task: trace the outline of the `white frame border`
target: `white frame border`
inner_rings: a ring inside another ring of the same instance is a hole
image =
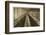
[[[9,30],[10,32],[21,32],[21,31],[38,31],[38,30],[43,30],[43,5],[33,5],[33,4],[17,4],[17,3],[10,3],[9,7],[11,8],[9,9],[9,15],[10,16],[9,19],[10,19],[10,22],[9,22]],[[24,28],[21,27],[21,28],[15,28],[13,27],[13,7],[27,7],[28,6],[28,8],[31,8],[32,7],[32,8],[40,8],[40,27],[24,27]],[[23,6],[23,5],[25,5]],[[19,5],[19,6],[18,6]],[[21,5],[22,5],[22,6]],[[33,6],[32,5],[33,5]],[[12,15],[12,16],[11,15]]]

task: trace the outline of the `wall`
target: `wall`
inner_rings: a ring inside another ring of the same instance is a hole
[[[21,19],[21,15],[22,16],[27,12],[22,8],[15,8],[15,14],[14,12],[15,19],[19,18],[20,17]]]

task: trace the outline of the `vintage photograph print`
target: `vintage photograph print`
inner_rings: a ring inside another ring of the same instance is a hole
[[[40,8],[23,8],[17,7],[19,8],[14,7],[14,27],[31,27],[40,26]]]
[[[44,32],[45,30],[45,4],[44,3],[40,3],[30,2],[24,2],[12,1],[5,1],[5,33],[8,34],[23,33],[27,33],[31,32],[29,33],[33,32],[31,33],[36,32]]]

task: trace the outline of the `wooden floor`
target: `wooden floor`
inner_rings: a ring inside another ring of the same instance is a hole
[[[28,21],[26,22],[27,25],[25,25],[26,15],[20,19],[17,23],[17,24],[16,23],[14,23],[14,27],[29,27],[29,26],[33,26],[34,27],[34,26],[39,26],[38,23],[30,15],[27,15],[29,19],[29,22]],[[30,22],[30,23],[29,23]],[[16,24],[16,25],[15,24]]]

